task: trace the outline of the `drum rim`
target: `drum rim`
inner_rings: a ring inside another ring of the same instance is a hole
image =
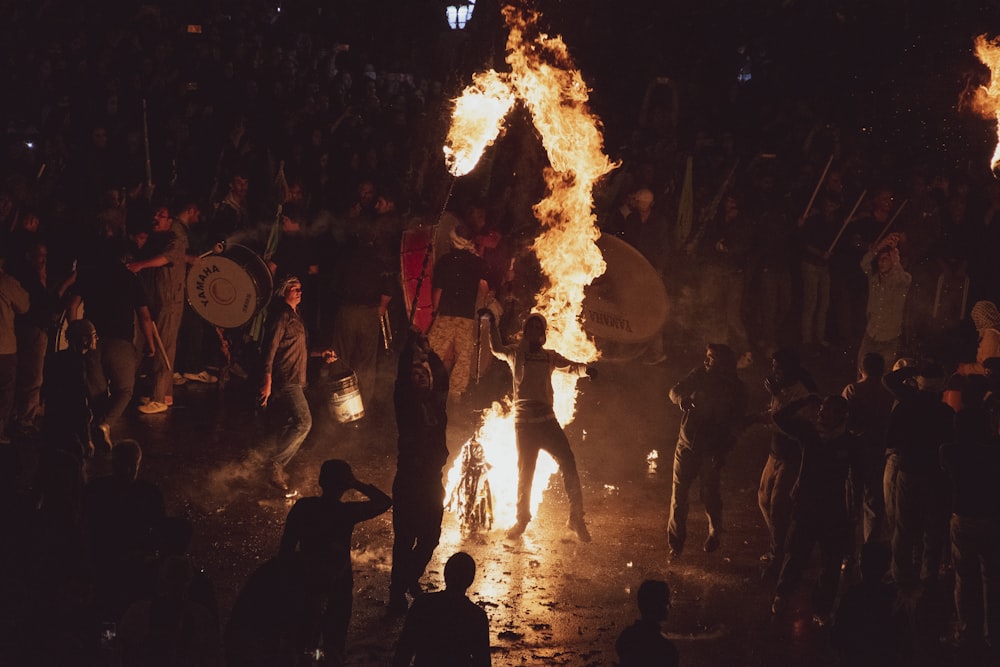
[[[198,258],[189,268],[185,281],[185,298],[193,310],[203,319],[213,325],[226,329],[237,329],[243,327],[268,306],[272,297],[273,279],[269,268],[260,255],[250,248],[241,244],[227,244],[223,251]],[[196,267],[202,262],[213,258],[226,260],[242,271],[250,282],[256,294],[256,301],[254,310],[241,322],[220,324],[217,320],[221,318],[209,319],[211,312],[191,297],[190,287],[192,275],[197,273]]]

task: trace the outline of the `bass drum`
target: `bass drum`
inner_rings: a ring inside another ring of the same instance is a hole
[[[268,304],[273,288],[271,272],[260,256],[250,249],[242,245],[230,244],[220,253],[201,257],[190,267],[187,278],[187,299],[194,311],[211,324],[224,328],[238,328],[250,321],[253,316]]]
[[[623,361],[635,358],[645,351],[649,342],[656,336],[660,335],[668,317],[668,303],[666,289],[659,274],[640,252],[627,243],[612,235],[604,234],[596,241],[606,263],[606,272],[585,289],[583,305],[583,329],[592,335],[603,359]]]

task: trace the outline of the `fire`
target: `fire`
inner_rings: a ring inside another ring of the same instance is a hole
[[[491,70],[474,76],[473,82],[455,102],[452,122],[444,149],[446,163],[452,175],[459,176],[467,174],[475,167],[486,148],[494,143],[502,128],[503,120],[514,105],[515,98],[508,81],[497,72]]]
[[[1000,162],[1000,39],[988,40],[985,35],[979,35],[975,41],[975,49],[977,57],[990,69],[991,78],[988,86],[980,86],[976,89],[973,100],[973,104],[978,112],[986,117],[994,117],[997,121],[998,142],[991,160],[991,169],[996,171]]]
[[[546,346],[581,364],[598,359],[598,350],[583,330],[580,319],[585,287],[605,271],[603,256],[595,243],[600,234],[594,213],[592,190],[599,179],[617,166],[604,153],[599,120],[588,111],[589,91],[560,36],[551,37],[537,30],[538,13],[508,6],[502,10],[510,30],[507,42],[508,75],[491,71],[475,77],[475,81],[456,102],[445,152],[450,171],[456,175],[469,172],[499,133],[503,118],[518,100],[529,110],[551,164],[543,173],[547,186],[547,196],[532,208],[543,229],[532,247],[549,282],[536,297],[536,309],[548,322]],[[517,461],[513,419],[509,406],[495,405],[484,418],[477,438],[490,465],[489,478],[494,498],[494,517],[501,527],[513,521],[517,481]],[[553,375],[556,417],[563,427],[574,419],[577,377],[558,372]],[[544,451],[539,455],[532,495],[532,510],[534,514],[550,476],[559,468]],[[449,473],[449,496],[461,473],[454,469]]]

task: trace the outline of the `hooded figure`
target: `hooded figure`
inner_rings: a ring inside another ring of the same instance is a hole
[[[987,358],[1000,357],[1000,311],[992,301],[977,301],[971,311],[970,316],[978,335],[978,345],[975,363],[960,364],[959,372],[964,375],[986,375],[984,364]]]

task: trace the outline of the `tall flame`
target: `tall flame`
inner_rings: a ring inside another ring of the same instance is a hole
[[[599,120],[588,111],[588,90],[562,39],[537,31],[538,13],[506,5],[503,11],[509,30],[506,61],[512,71],[506,76],[491,71],[479,76],[456,103],[446,154],[452,174],[458,174],[459,163],[468,171],[498,134],[484,131],[475,116],[494,118],[502,110],[505,115],[516,99],[526,105],[551,163],[543,173],[547,186],[546,197],[532,208],[543,229],[532,246],[548,283],[536,297],[536,310],[547,320],[547,346],[575,362],[591,362],[599,357],[597,348],[584,332],[580,319],[585,287],[605,271],[605,263],[596,243],[599,233],[594,212],[592,191],[598,179],[616,167],[604,153]],[[497,523],[513,517],[503,510],[514,502],[502,496],[516,491],[516,469],[507,465],[515,460],[512,418],[508,409],[495,404],[480,429],[478,438],[492,467],[489,473]],[[555,416],[563,426],[572,421],[576,402],[576,375],[554,373]],[[554,461],[542,452],[537,465],[531,503],[534,511],[550,476],[558,469]],[[496,102],[488,105],[482,99],[488,87],[498,96]],[[449,477],[449,488],[457,481],[454,469]],[[496,113],[479,113],[485,107]],[[460,146],[474,147],[462,152]]]
[[[465,175],[473,169],[488,146],[492,145],[500,133],[504,119],[514,105],[515,97],[507,79],[495,71],[491,70],[473,76],[473,84],[467,87],[456,101],[450,128],[444,149],[446,163],[450,172],[455,176]]]
[[[994,117],[997,121],[997,129],[998,141],[991,162],[991,169],[996,171],[1000,162],[1000,37],[989,41],[984,34],[975,39],[975,52],[980,61],[988,67],[992,76],[988,86],[979,86],[975,92],[973,103],[977,111],[985,117]]]

